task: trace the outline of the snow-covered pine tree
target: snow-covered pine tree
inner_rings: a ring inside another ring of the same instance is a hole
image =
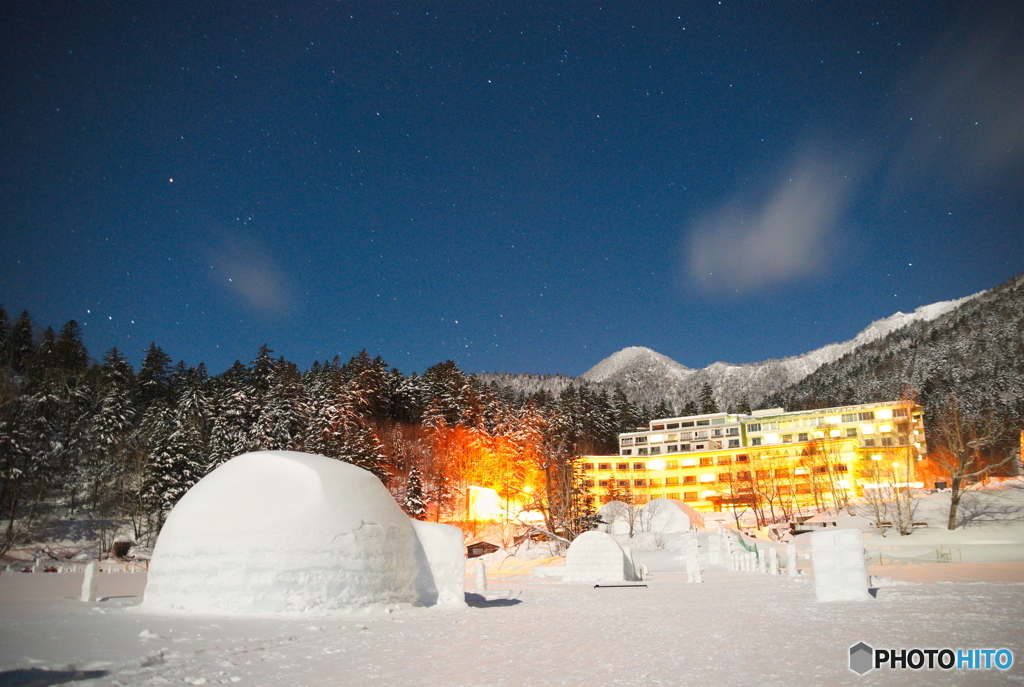
[[[138,376],[138,402],[140,411],[145,411],[153,402],[169,400],[173,394],[170,375],[171,357],[158,346],[152,342],[143,359]]]
[[[270,387],[261,406],[258,410],[258,415],[252,427],[249,444],[251,450],[301,450],[303,443],[303,433],[307,423],[308,410],[301,375],[295,365],[285,361],[282,357],[275,365]]]
[[[700,406],[700,414],[710,414],[720,412],[714,396],[714,391],[710,383],[706,382],[701,387],[699,402]]]
[[[210,438],[210,471],[231,458],[248,451],[254,405],[252,396],[253,388],[249,382],[247,368],[237,361],[225,372],[213,381],[215,415]]]
[[[424,499],[423,487],[419,469],[414,462],[408,473],[405,495],[402,505],[404,511],[411,517],[420,520],[426,519],[426,505]]]
[[[120,493],[126,465],[126,447],[136,416],[134,401],[135,391],[135,378],[133,369],[115,346],[104,356],[97,388],[96,402],[88,427],[88,449],[86,453],[83,476],[90,491],[90,498],[94,512],[102,507],[107,510],[113,505],[108,502]]]

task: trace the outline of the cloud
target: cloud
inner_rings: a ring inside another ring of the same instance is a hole
[[[847,204],[852,188],[853,165],[842,171],[837,164],[827,162],[821,153],[804,153],[779,180],[769,196],[761,202],[751,203],[738,197],[698,219],[691,228],[685,250],[686,272],[691,282],[706,292],[744,293],[765,286],[806,277],[822,270],[836,240],[836,226]]]
[[[987,14],[971,12],[968,28],[960,22],[940,40],[921,64],[909,73],[896,90],[903,94],[886,118],[906,135],[889,169],[889,186],[893,189],[928,183],[938,180],[969,188],[990,183],[1024,158],[1024,11],[1012,10]]]
[[[264,314],[280,314],[286,312],[292,303],[292,289],[286,275],[277,266],[267,250],[253,238],[228,235],[221,237],[208,250],[208,261],[212,267],[211,276],[216,284],[236,296],[248,307]]]

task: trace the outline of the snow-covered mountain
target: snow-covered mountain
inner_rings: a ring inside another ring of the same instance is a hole
[[[650,407],[665,399],[678,409],[690,401],[696,401],[704,382],[710,383],[720,408],[733,407],[745,399],[755,406],[764,398],[805,378],[823,365],[837,360],[866,344],[880,339],[913,323],[933,320],[955,309],[984,292],[967,297],[923,306],[908,314],[900,312],[873,322],[849,341],[830,344],[798,356],[743,364],[716,362],[702,369],[692,369],[653,350],[642,347],[627,347],[602,360],[576,379],[559,375],[554,377],[485,373],[477,376],[484,380],[496,382],[529,393],[543,389],[556,394],[574,381],[612,389],[619,385],[630,400]]]

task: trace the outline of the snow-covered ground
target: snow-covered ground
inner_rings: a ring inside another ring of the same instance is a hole
[[[510,558],[501,551],[485,556],[490,584],[486,591],[474,589],[474,561],[467,561],[467,609],[407,608],[393,611],[247,617],[149,614],[138,608],[146,582],[145,573],[102,573],[97,603],[78,602],[83,573],[0,573],[0,685],[55,684],[77,678],[96,685],[231,684],[250,685],[610,685],[731,685],[1024,684],[1024,527],[1016,518],[950,532],[933,525],[906,537],[864,530],[869,555],[881,549],[885,565],[871,564],[871,575],[884,577],[870,602],[816,603],[808,560],[801,560],[802,575],[794,579],[733,571],[704,562],[704,584],[687,584],[677,534],[633,539],[634,560],[652,570],[645,587],[601,588],[533,576],[537,566],[556,566],[565,561],[539,547]],[[861,641],[878,648],[1008,648],[1016,655],[1010,671],[875,670],[862,677],[848,670],[848,648]],[[938,563],[917,552],[950,546],[955,537],[965,562]],[[921,517],[941,516],[941,493],[921,506]],[[843,516],[839,526],[864,524],[852,516]],[[796,543],[806,553],[804,537]],[[700,539],[706,552],[707,532]]]

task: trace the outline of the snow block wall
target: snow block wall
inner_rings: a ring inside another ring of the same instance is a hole
[[[406,516],[377,477],[362,469],[327,457],[284,451],[249,452],[228,461],[198,482],[171,511],[155,545],[142,609],[149,612],[182,611],[219,614],[293,612],[315,612],[395,604],[414,604],[451,599],[455,592],[449,568],[464,566],[461,533],[457,553],[451,545],[452,533],[438,529],[418,527]]]
[[[465,606],[465,558],[464,535],[457,527],[442,524],[411,520],[419,542],[418,557],[422,556],[419,575],[420,605]]]
[[[857,529],[839,529],[835,530],[816,532],[811,535],[812,566],[815,591],[817,601],[865,600],[872,598],[868,590],[868,576],[861,531]]]
[[[588,531],[576,538],[569,547],[566,553],[566,562],[563,580],[569,582],[623,581],[635,579],[632,561],[614,539],[607,533],[596,531]]]

